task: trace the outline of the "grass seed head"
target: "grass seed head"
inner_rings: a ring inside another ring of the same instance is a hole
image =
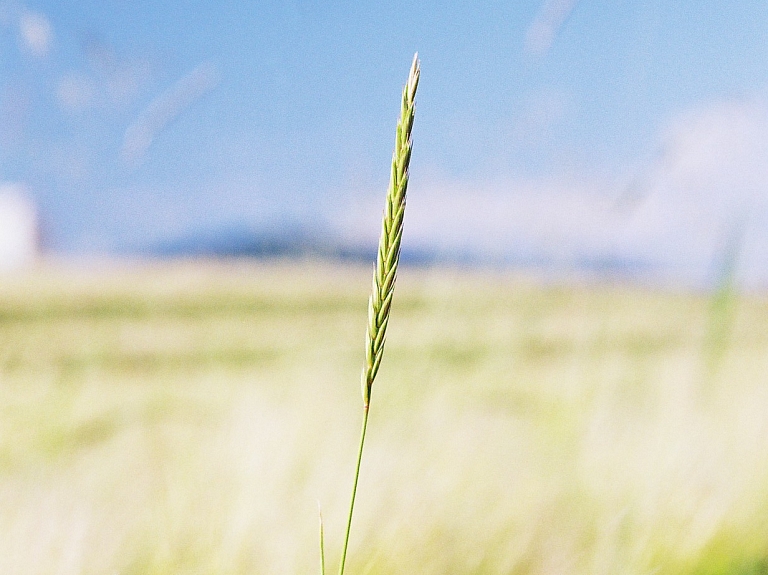
[[[362,392],[365,407],[369,404],[372,386],[381,362],[399,261],[412,144],[411,135],[415,110],[415,97],[419,81],[420,69],[418,54],[415,54],[407,82],[403,89],[400,115],[397,126],[390,178],[382,223],[382,227],[372,288],[368,309],[368,325],[366,333],[366,361],[362,376]]]

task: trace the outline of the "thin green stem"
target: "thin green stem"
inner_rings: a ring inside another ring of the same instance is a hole
[[[325,575],[325,561],[324,538],[324,527],[322,513],[318,502],[319,522],[319,533],[320,553],[320,557],[321,575]]]
[[[366,362],[361,377],[364,411],[361,434],[346,530],[340,563],[339,575],[344,575],[345,565],[368,419],[372,386],[381,363],[399,259],[412,144],[411,137],[415,106],[415,97],[420,75],[419,57],[415,54],[407,82],[402,93],[400,117],[397,124],[395,147],[392,160],[390,180],[382,223],[382,228],[368,309],[368,326],[366,332]]]
[[[350,505],[347,521],[347,524],[340,564],[339,575],[343,575],[344,571],[352,520],[358,482],[365,439],[369,412],[369,406],[367,403],[364,407],[364,411],[359,448],[358,452]]]

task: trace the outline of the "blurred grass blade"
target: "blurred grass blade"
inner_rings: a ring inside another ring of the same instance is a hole
[[[319,537],[320,559],[321,575],[325,575],[325,563],[324,540],[324,526],[322,512],[319,501],[318,504],[319,528]]]
[[[709,388],[712,384],[711,380],[715,377],[723,357],[729,346],[736,314],[738,299],[738,291],[736,283],[739,259],[742,250],[746,223],[742,217],[731,228],[724,244],[717,282],[717,286],[710,301],[708,323],[704,344],[704,360],[706,368],[705,377],[705,388]]]

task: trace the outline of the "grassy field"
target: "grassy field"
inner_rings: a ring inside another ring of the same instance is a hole
[[[553,285],[499,273],[403,269],[400,274],[384,361],[376,385],[348,562],[350,574],[768,574],[768,299],[711,297],[627,287]],[[318,573],[317,500],[323,507],[329,565],[338,560],[361,417],[360,374],[371,269],[313,264],[183,263],[128,265],[99,270],[47,266],[23,276],[0,278],[0,574],[202,575]]]

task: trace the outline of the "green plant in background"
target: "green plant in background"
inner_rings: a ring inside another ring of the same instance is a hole
[[[741,217],[730,229],[724,245],[717,283],[717,287],[710,300],[707,329],[704,342],[703,357],[705,366],[704,381],[704,387],[707,392],[713,385],[712,381],[716,376],[724,355],[731,343],[738,301],[738,288],[736,284],[736,276],[738,269],[738,262],[743,246],[743,240],[746,221]]]
[[[338,575],[343,575],[344,571],[368,419],[372,387],[382,359],[386,333],[393,296],[400,253],[412,143],[411,135],[415,111],[415,98],[420,76],[420,63],[415,53],[407,82],[402,92],[401,111],[397,126],[395,145],[392,161],[390,178],[382,224],[382,228],[368,309],[368,324],[366,332],[366,360],[362,376],[363,418],[350,504]],[[324,559],[323,530],[321,521],[320,531],[321,559],[321,572],[325,574]]]

